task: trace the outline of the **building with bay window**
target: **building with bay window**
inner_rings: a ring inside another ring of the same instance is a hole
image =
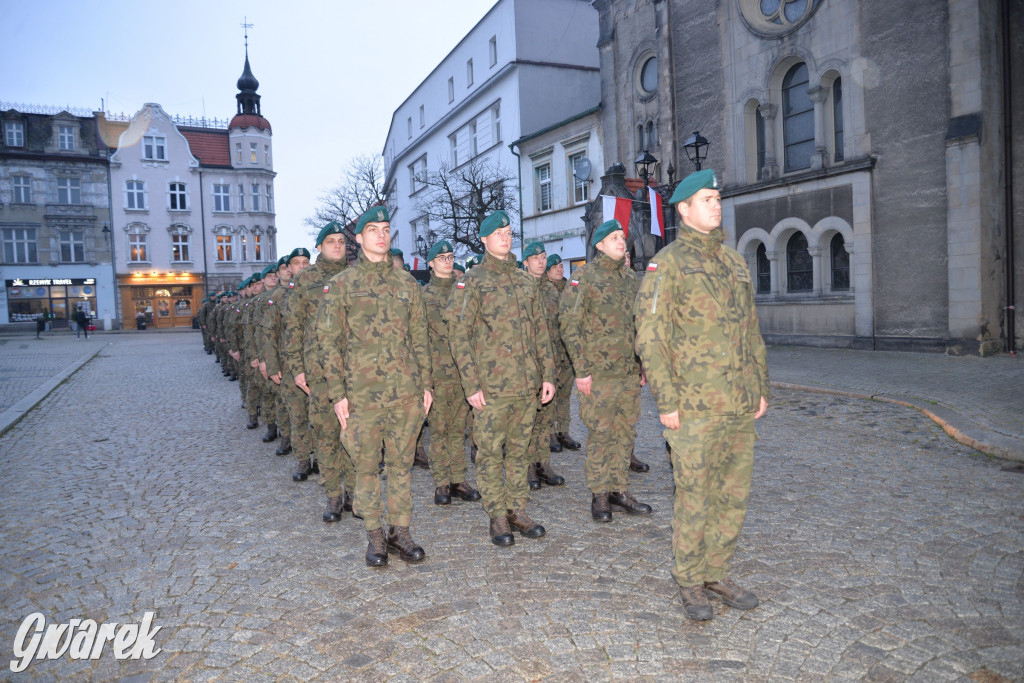
[[[0,283],[0,325],[31,322],[46,313],[56,328],[66,327],[76,310],[84,310],[101,329],[111,329],[117,317],[112,267],[112,248],[108,194],[108,148],[100,133],[94,112],[7,104],[0,106]]]

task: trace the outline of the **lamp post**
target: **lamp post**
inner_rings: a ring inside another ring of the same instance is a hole
[[[695,166],[696,171],[700,171],[702,163],[707,158],[707,151],[710,144],[708,140],[700,135],[699,131],[694,131],[693,135],[685,142],[683,146],[688,158]]]
[[[648,168],[658,163],[658,160],[645,149],[644,152],[638,157],[634,163],[638,177],[643,178],[645,190],[649,185],[649,178],[653,175]]]
[[[427,247],[425,239],[421,236],[417,236],[415,240],[418,251],[425,260],[427,252]]]

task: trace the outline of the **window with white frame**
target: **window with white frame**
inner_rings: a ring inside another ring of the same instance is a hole
[[[474,119],[469,125],[470,158],[476,157],[479,152],[478,145],[477,124]]]
[[[37,230],[33,228],[4,228],[2,232],[3,240],[3,262],[8,263],[38,263],[37,250]]]
[[[782,108],[785,169],[787,172],[811,168],[811,157],[814,152],[814,106],[808,91],[809,82],[807,65],[800,62],[789,69],[783,80],[782,87]]]
[[[270,165],[270,149],[269,145],[264,145],[264,164],[269,167]]]
[[[245,196],[245,188],[244,184],[238,184],[238,211],[246,211]]]
[[[73,205],[81,204],[81,186],[80,179],[63,177],[65,178],[57,178],[57,200],[58,204]]]
[[[251,186],[251,211],[261,211],[261,191],[260,184],[254,183]]]
[[[552,206],[551,165],[549,162],[535,167],[535,181],[537,196],[537,210],[541,212],[551,210]]]
[[[411,117],[407,117],[407,135],[408,139],[412,139],[412,133],[413,129],[412,124],[412,117],[410,116]]]
[[[167,160],[166,149],[166,140],[165,136],[147,135],[143,137],[143,158],[147,160],[156,160],[163,161]]]
[[[74,128],[70,125],[60,125],[57,127],[58,147],[59,150],[66,151],[74,150]]]
[[[449,76],[448,81],[448,102],[451,103],[453,102],[455,98],[454,78]]]
[[[269,214],[274,212],[273,201],[273,185],[269,182],[266,186],[266,210]]]
[[[230,186],[226,184],[213,184],[214,212],[227,212],[231,211],[231,195]]]
[[[457,132],[449,135],[450,163],[452,168],[457,167],[459,164],[458,145]]]
[[[85,239],[83,231],[61,231],[59,235],[60,253],[60,261],[66,263],[79,263],[85,261]]]
[[[236,143],[236,164],[243,164],[242,151],[242,143]]]
[[[247,232],[243,227],[240,232],[239,241],[240,248],[241,262],[246,262],[248,259],[248,236]]]
[[[12,203],[28,204],[32,202],[31,193],[31,177],[27,175],[14,175],[12,178]]]
[[[125,197],[124,208],[128,210],[146,210],[145,186],[144,182],[140,180],[129,180],[125,182]]]
[[[216,249],[218,262],[229,262],[233,260],[233,236],[226,230],[222,229],[216,236]]]
[[[258,163],[258,143],[250,142],[250,163],[254,164]]]
[[[262,261],[262,236],[259,232],[255,232],[252,236],[253,252],[253,257],[255,261]]]
[[[427,173],[426,162],[426,155],[423,155],[411,164],[409,166],[411,192],[414,193],[422,189],[426,186],[426,177]]]
[[[168,209],[175,211],[183,211],[188,209],[187,202],[186,184],[183,182],[175,181],[168,184]]]
[[[573,190],[573,203],[577,204],[585,202],[589,200],[589,187],[587,179],[579,179],[577,176],[577,167],[579,163],[587,159],[586,152],[582,151],[568,156],[567,165],[570,173]]]
[[[472,86],[474,81],[473,64],[473,59],[468,59],[466,65],[466,84],[467,88]]]
[[[494,67],[497,62],[497,55],[496,36],[492,36],[489,40],[488,50],[489,54],[489,66]]]
[[[7,147],[25,147],[24,124],[19,121],[4,121],[5,143]]]
[[[190,248],[191,236],[186,228],[182,226],[173,226],[171,234],[171,261],[175,263],[191,262],[190,253]]]
[[[129,230],[128,241],[129,239],[128,258],[129,263],[148,263],[148,235],[140,226],[134,226]]]
[[[502,141],[501,134],[500,111],[500,102],[499,102],[492,106],[490,111],[491,117],[491,123],[492,135],[491,144],[492,146]]]
[[[424,128],[425,124],[425,110],[424,105],[420,104],[418,112],[419,118],[419,128]]]

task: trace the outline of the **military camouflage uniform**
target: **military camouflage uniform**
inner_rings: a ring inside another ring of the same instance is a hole
[[[552,402],[553,413],[552,418],[555,432],[568,434],[570,426],[570,409],[571,395],[575,378],[570,358],[562,340],[559,326],[558,345],[560,345],[559,356],[560,361],[557,372],[556,395]],[[552,282],[553,292],[548,291],[554,298],[556,310],[558,306],[560,298],[568,283],[566,277],[556,282]]]
[[[464,393],[469,397],[482,390],[487,405],[481,410],[474,409],[473,438],[477,446],[477,480],[484,508],[492,520],[504,517],[510,510],[523,511],[528,499],[527,471],[529,463],[527,451],[532,433],[542,382],[554,383],[555,362],[538,287],[531,277],[517,267],[513,256],[502,262],[487,252],[481,264],[471,269],[455,287],[445,313],[452,353],[458,365]]]
[[[290,428],[283,431],[279,422],[279,430],[283,437],[290,437],[290,444],[297,462],[308,461],[312,449],[310,432],[308,422],[308,400],[306,395],[295,383],[291,365],[286,365],[283,360],[285,350],[284,345],[288,322],[287,313],[295,288],[295,279],[272,290],[262,318],[262,354],[261,358],[265,359],[268,377],[280,372],[282,376],[280,384],[276,386],[279,402],[285,409],[284,421]]]
[[[634,351],[634,327],[632,307],[638,288],[637,278],[622,260],[616,261],[599,252],[594,260],[576,271],[561,298],[559,316],[563,340],[570,356],[576,378],[592,377],[591,394],[578,393],[581,418],[588,430],[587,452],[585,467],[588,488],[595,494],[628,491],[629,461],[635,437],[635,428],[640,415],[641,376],[639,363]]]
[[[325,379],[332,405],[348,398],[350,417],[340,436],[356,468],[356,487],[353,511],[363,516],[367,532],[381,528],[382,506],[378,468],[383,445],[387,470],[387,524],[407,528],[412,518],[411,469],[416,438],[424,418],[424,391],[431,390],[431,370],[424,308],[419,285],[408,273],[393,267],[390,257],[379,263],[370,262],[361,251],[356,264],[333,277],[326,286],[318,315],[317,328]]]
[[[719,228],[706,235],[682,225],[676,241],[661,250],[650,263],[634,307],[637,324],[636,349],[642,359],[660,415],[679,411],[680,429],[663,431],[672,451],[675,486],[673,529],[674,577],[681,587],[724,580],[745,518],[751,479],[755,435],[753,415],[758,409],[761,397],[769,397],[769,386],[765,346],[761,338],[748,266],[737,252],[722,244],[723,231]]]
[[[445,309],[456,282],[456,278],[440,278],[432,273],[429,282],[423,289],[433,376],[434,400],[429,416],[430,436],[429,463],[437,487],[466,482],[465,423],[469,408],[459,377],[458,369],[451,352],[447,325],[444,319]]]
[[[273,402],[265,396],[265,388],[266,382],[260,374],[258,367],[254,368],[251,364],[254,359],[258,359],[258,352],[255,345],[253,333],[255,329],[254,316],[258,316],[258,310],[266,291],[242,301],[237,324],[241,338],[241,370],[245,373],[246,381],[245,406],[247,414],[251,416],[261,414],[268,424],[273,422],[276,418],[273,410]]]
[[[550,336],[550,345],[555,358],[556,373],[562,364],[564,348],[561,338],[558,315],[558,300],[557,291],[552,283],[547,279],[546,274],[542,274],[539,278],[535,278],[539,293],[540,302]],[[539,405],[529,447],[528,463],[539,463],[547,469],[550,465],[550,440],[555,416],[554,399],[548,403]]]
[[[355,492],[355,471],[350,458],[340,443],[340,426],[329,398],[321,360],[316,326],[318,309],[324,296],[324,286],[348,264],[343,260],[335,262],[319,256],[315,264],[301,271],[294,280],[295,286],[287,302],[284,342],[283,365],[292,377],[304,372],[310,393],[308,400],[308,417],[312,432],[312,444],[320,469],[320,478],[329,499],[342,496],[342,484],[349,493]]]

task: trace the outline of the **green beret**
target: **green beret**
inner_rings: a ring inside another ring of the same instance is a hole
[[[317,235],[314,247],[316,247],[320,245],[329,234],[344,234],[342,226],[335,221],[331,221],[324,226]]]
[[[595,246],[602,240],[614,231],[622,231],[623,229],[619,221],[613,219],[603,223],[597,228],[593,234],[591,242],[591,246]]]
[[[277,264],[276,263],[269,265],[262,270],[259,277],[263,278],[267,277],[271,273],[276,273],[277,269]]]
[[[290,255],[286,255],[279,258],[277,262],[278,267],[286,265],[290,262]]]
[[[209,292],[208,295],[211,298],[219,294],[218,292]]]
[[[354,230],[354,234],[360,234],[368,222],[385,222],[390,223],[390,215],[386,206],[376,206],[369,209],[361,215],[357,222]]]
[[[480,264],[483,259],[483,254],[474,254],[468,258],[465,263],[467,270],[475,266]]]
[[[411,272],[411,268],[408,263],[403,263],[403,267],[405,271]]]
[[[479,228],[478,237],[484,237],[493,233],[496,229],[510,226],[510,219],[507,213],[502,210],[497,210],[492,213],[483,220]]]
[[[706,169],[692,173],[678,184],[669,201],[670,204],[675,204],[691,197],[698,191],[705,188],[714,189],[720,189],[720,184],[716,173],[711,169]]]
[[[288,257],[289,261],[297,256],[303,256],[307,258],[311,258],[311,254],[309,250],[303,247],[297,247],[290,253]]]
[[[243,289],[251,284],[253,280],[253,276],[251,276],[240,282],[239,286],[238,284],[238,289]]]
[[[553,254],[548,256],[546,264],[546,269],[550,269],[554,266],[563,262],[559,254]]]
[[[454,262],[454,270],[457,270],[465,274],[466,270],[467,269],[463,265],[456,262],[455,264]]]
[[[528,258],[539,254],[546,253],[545,245],[539,241],[535,241],[528,244],[523,251],[522,257],[524,261]]]
[[[401,249],[394,247],[396,248],[390,248],[389,250],[389,254],[393,257],[395,256],[404,257],[404,253]]]
[[[427,262],[434,260],[438,255],[442,254],[453,253],[452,245],[446,240],[441,240],[433,245],[428,252],[427,257]]]

